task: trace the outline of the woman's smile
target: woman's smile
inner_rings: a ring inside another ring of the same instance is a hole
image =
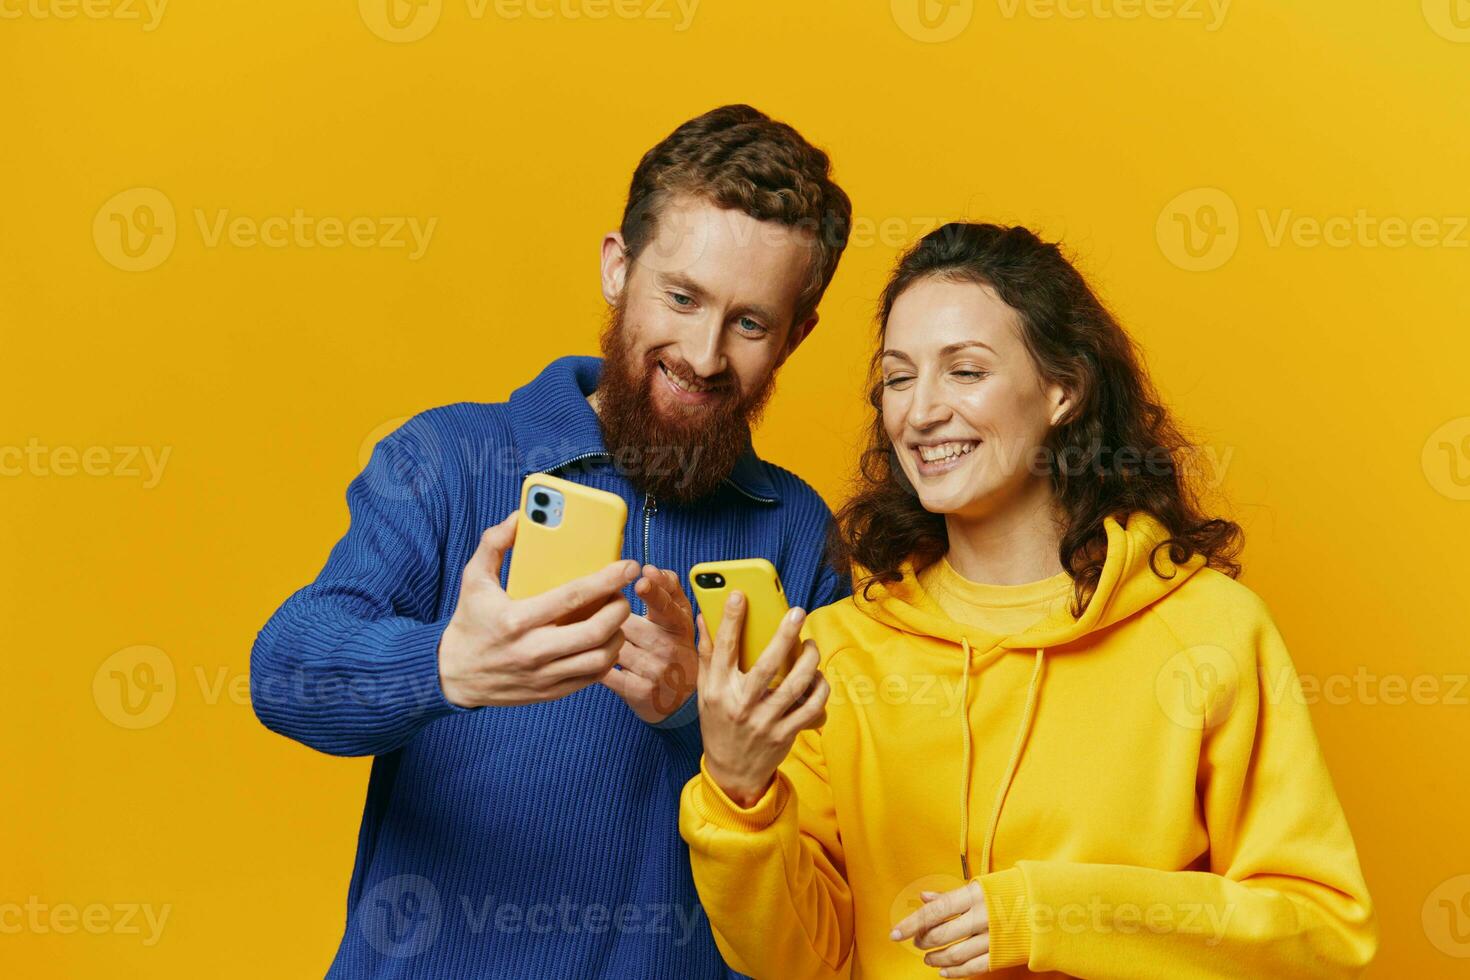
[[[929,442],[912,444],[910,451],[914,459],[917,472],[923,477],[937,477],[948,473],[960,467],[981,444],[981,440],[951,440],[942,442]]]

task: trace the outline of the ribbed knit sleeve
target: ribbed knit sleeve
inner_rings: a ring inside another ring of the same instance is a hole
[[[441,584],[441,556],[446,518],[443,495],[444,457],[424,461],[413,437],[414,420],[376,446],[369,464],[347,488],[350,528],[334,548],[316,581],[292,595],[259,632],[251,653],[251,692],[256,714],[269,729],[335,756],[381,755],[404,745],[429,721],[464,710],[445,700],[438,674],[438,644],[448,620],[433,621]]]

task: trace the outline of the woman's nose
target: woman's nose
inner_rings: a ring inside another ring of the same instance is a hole
[[[921,379],[916,383],[906,420],[910,426],[917,429],[931,428],[949,418],[950,410],[933,384]]]

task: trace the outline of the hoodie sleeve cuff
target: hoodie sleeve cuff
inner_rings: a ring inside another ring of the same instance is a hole
[[[701,756],[700,765],[700,785],[697,792],[692,795],[695,809],[706,822],[725,829],[758,832],[771,826],[779,816],[788,794],[784,788],[784,777],[778,773],[764,795],[750,807],[741,807],[729,798],[710,775]]]
[[[990,922],[990,970],[1027,965],[1031,951],[1031,911],[1025,878],[1019,866],[983,875],[978,880],[984,893]]]

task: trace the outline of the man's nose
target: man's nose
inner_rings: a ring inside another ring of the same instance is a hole
[[[689,368],[702,378],[711,378],[724,372],[727,366],[724,348],[723,322],[716,315],[712,315],[693,329],[680,350]]]

